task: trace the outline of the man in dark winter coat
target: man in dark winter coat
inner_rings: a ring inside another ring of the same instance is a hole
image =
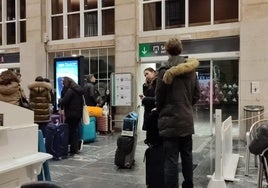
[[[159,113],[158,123],[159,133],[163,139],[164,155],[164,174],[165,188],[178,188],[178,158],[180,153],[182,164],[182,171],[184,179],[182,186],[184,188],[193,188],[193,174],[192,151],[192,135],[194,132],[193,111],[192,106],[200,99],[200,91],[199,84],[195,70],[198,67],[199,63],[196,59],[186,59],[180,55],[182,48],[181,41],[175,38],[171,38],[166,44],[165,48],[170,57],[166,66],[159,69],[156,90],[156,106]]]
[[[59,101],[59,106],[64,110],[65,120],[65,124],[66,122],[69,126],[69,133],[70,147],[70,151],[68,151],[72,154],[77,154],[79,149],[79,142],[80,138],[79,133],[79,128],[81,117],[82,117],[83,101],[82,97],[83,93],[83,88],[74,82],[71,78],[67,77],[63,77],[63,88],[62,97]]]
[[[96,79],[94,75],[93,74],[89,74],[87,81],[84,85],[84,91],[85,101],[87,106],[101,106],[103,102],[99,92],[96,88],[95,85]]]

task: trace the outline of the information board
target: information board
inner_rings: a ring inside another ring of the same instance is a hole
[[[131,106],[132,104],[132,77],[131,73],[112,73],[111,77],[112,85],[112,91],[111,102],[112,106]]]

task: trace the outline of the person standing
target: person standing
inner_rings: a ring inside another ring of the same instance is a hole
[[[159,133],[163,140],[164,156],[164,188],[178,188],[178,159],[180,154],[182,166],[182,172],[184,179],[182,184],[182,188],[193,188],[193,170],[192,147],[192,135],[194,132],[193,111],[192,106],[200,99],[200,91],[199,84],[195,70],[199,64],[198,60],[194,59],[187,59],[181,56],[180,56],[182,49],[182,45],[180,40],[176,38],[171,38],[166,42],[165,47],[166,52],[169,54],[169,59],[166,66],[160,67],[158,74],[156,89],[156,107],[159,114],[158,123]]]
[[[20,80],[16,74],[12,71],[11,70],[7,70],[0,73],[0,101],[6,102],[15,105],[20,105],[20,100],[21,96],[25,97],[26,100],[26,98],[22,88],[21,88],[20,84]]]
[[[101,106],[103,102],[101,96],[99,92],[95,87],[96,79],[94,75],[93,74],[89,74],[87,80],[87,81],[84,85],[84,89],[86,105],[89,106]]]
[[[50,111],[51,97],[50,92],[52,91],[52,87],[50,83],[44,82],[44,80],[42,76],[37,76],[34,83],[28,85],[28,88],[30,92],[29,97],[30,107],[34,112],[34,122],[38,124],[39,128],[42,132],[44,137],[46,137],[46,127],[48,123],[48,122],[50,122],[51,109]]]
[[[60,100],[59,98],[59,106],[64,110],[65,120],[65,124],[66,122],[69,126],[69,137],[70,149],[69,153],[72,154],[78,154],[79,148],[80,138],[79,127],[82,116],[83,100],[82,96],[83,94],[83,88],[74,82],[71,78],[67,77],[63,77],[63,87],[61,95],[62,95]]]
[[[152,143],[152,134],[150,133],[151,127],[148,126],[155,126],[153,125],[152,124],[153,120],[151,119],[153,118],[152,111],[155,107],[155,98],[156,78],[156,72],[153,68],[149,67],[147,68],[145,68],[144,73],[145,78],[145,82],[143,85],[143,94],[139,95],[140,98],[143,106],[144,106],[144,118],[142,130],[145,130],[146,132],[146,136],[145,143],[151,145]]]

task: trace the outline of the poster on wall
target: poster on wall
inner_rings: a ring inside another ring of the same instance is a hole
[[[63,86],[62,81],[63,77],[69,77],[74,80],[77,84],[81,85],[83,82],[83,72],[81,68],[83,63],[83,56],[79,56],[75,57],[69,57],[55,58],[54,61],[54,84],[56,96],[56,100],[54,101],[56,102],[55,107],[57,108],[58,101],[61,97],[61,93]]]
[[[131,73],[114,73],[111,75],[112,87],[112,106],[131,106],[132,104],[132,77]]]

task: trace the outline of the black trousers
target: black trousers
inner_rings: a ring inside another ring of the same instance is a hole
[[[192,135],[188,135],[190,136],[182,137],[164,138],[163,140],[164,154],[164,180],[165,184],[164,188],[177,188],[179,187],[178,182],[178,173],[179,175],[178,162],[179,156],[180,154],[182,166],[182,172],[184,179],[183,183],[182,184],[182,188],[192,188],[193,186],[193,167],[192,146]]]
[[[48,123],[49,122],[43,122],[41,123],[37,123],[38,125],[38,130],[39,128],[42,132],[44,139],[46,136],[46,127]]]
[[[73,154],[77,154],[78,153],[79,145],[80,135],[79,131],[79,127],[81,119],[79,118],[75,118],[71,117],[73,118],[66,118],[65,120],[65,124],[66,122],[69,126],[69,138],[70,150],[69,152]]]

